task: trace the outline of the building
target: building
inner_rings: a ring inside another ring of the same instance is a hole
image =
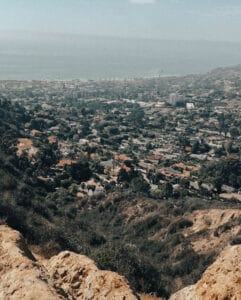
[[[195,108],[194,103],[186,103],[186,108],[189,110],[191,110]]]
[[[169,100],[167,102],[171,105],[176,105],[176,104],[179,100],[179,95],[176,93],[172,93],[171,95],[170,93]]]

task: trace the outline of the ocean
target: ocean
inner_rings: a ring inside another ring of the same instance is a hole
[[[177,76],[190,74],[205,73],[217,67],[222,67],[241,64],[241,44],[237,43],[221,42],[195,41],[177,41],[111,38],[103,37],[73,36],[60,35],[56,36],[41,36],[15,37],[0,37],[0,79],[22,80],[43,79],[55,80],[86,79],[110,79],[177,75]]]

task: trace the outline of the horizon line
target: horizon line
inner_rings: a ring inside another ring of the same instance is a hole
[[[0,30],[0,38],[13,38],[12,34],[13,35],[17,35],[20,34],[19,38],[23,38],[31,37],[38,38],[40,34],[43,37],[52,37],[50,36],[60,37],[62,36],[72,38],[70,37],[100,38],[130,40],[144,40],[153,41],[182,42],[197,42],[218,43],[241,44],[241,40],[239,41],[232,40],[206,39],[203,38],[199,39],[189,39],[181,38],[183,39],[176,38],[156,37],[122,36],[117,36],[102,34],[104,35],[92,34],[79,33],[63,32],[49,32],[41,31],[21,30]],[[18,38],[17,36],[14,36],[14,38]]]

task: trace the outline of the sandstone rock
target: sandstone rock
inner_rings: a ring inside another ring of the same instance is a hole
[[[37,261],[27,247],[21,234],[4,225],[0,225],[0,300],[58,300],[64,299],[73,300],[97,299],[118,300],[135,300],[139,298],[133,293],[125,279],[117,274],[109,271],[101,271],[95,266],[94,262],[85,256],[66,251],[48,260]]]
[[[240,300],[241,298],[241,245],[236,246],[229,246],[222,252],[217,260],[206,270],[201,278],[196,285],[185,288],[173,295],[169,300]]]
[[[205,210],[198,210],[186,215],[185,218],[189,220],[193,223],[193,226],[186,228],[183,232],[185,236],[192,236],[192,244],[193,248],[196,252],[200,254],[209,252],[214,250],[219,253],[226,247],[231,239],[237,235],[240,229],[240,225],[241,209],[207,209]],[[205,232],[205,234],[201,234],[201,232]]]
[[[205,271],[201,279],[196,286],[196,291],[200,298],[201,299],[212,299],[223,300],[228,299],[237,300],[241,299],[241,246],[239,245],[237,246],[227,247],[221,254],[217,260]]]
[[[9,300],[13,299],[16,300],[28,300],[32,299],[47,300],[52,299],[54,300],[61,299],[48,282],[50,280],[46,270],[37,262],[29,251],[20,233],[11,229],[1,224],[0,229],[0,299]]]
[[[171,300],[199,300],[199,299],[196,293],[195,289],[195,285],[191,285],[191,286],[186,287],[183,289],[174,294],[170,299]]]
[[[107,271],[100,271],[98,269],[93,261],[85,256],[65,251],[45,262],[45,266],[54,282],[54,287],[62,294],[71,296],[66,299],[90,299],[97,300],[99,299],[134,300],[138,298],[133,295],[125,279],[113,272]]]

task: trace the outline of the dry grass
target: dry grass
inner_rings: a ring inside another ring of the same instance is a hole
[[[141,294],[139,295],[141,300],[161,300],[164,298],[157,297],[153,295],[149,294]]]
[[[25,138],[19,138],[18,140],[17,151],[17,155],[20,156],[26,151],[28,153],[28,157],[30,158],[37,153],[37,150],[34,146],[33,148],[33,143],[31,139]]]
[[[64,165],[69,165],[76,164],[76,161],[75,160],[67,159],[62,159],[64,160],[60,160],[56,166],[61,168],[62,167],[66,166]]]

